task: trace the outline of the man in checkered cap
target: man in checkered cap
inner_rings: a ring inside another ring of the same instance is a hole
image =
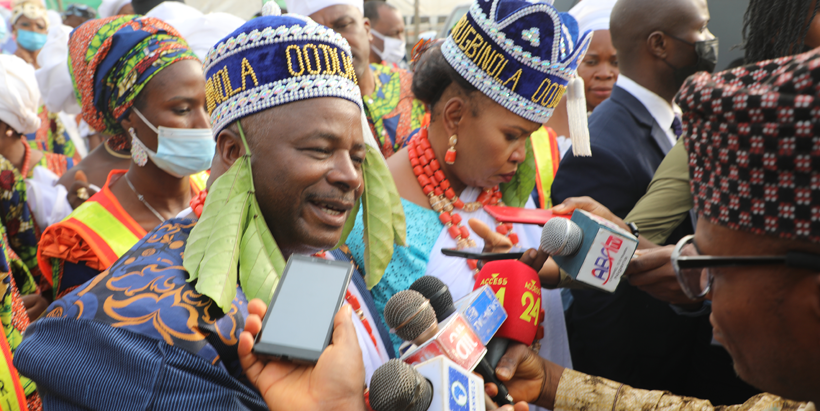
[[[762,62],[713,75],[702,73],[688,79],[676,100],[683,110],[683,125],[695,211],[700,215],[695,235],[682,238],[671,257],[682,291],[692,300],[711,299],[714,338],[731,354],[739,377],[769,394],[759,394],[742,405],[723,408],[734,410],[815,410],[820,397],[820,225],[820,49],[805,54]],[[565,369],[537,357],[523,345],[510,348],[495,371],[517,400],[533,401],[552,409],[620,410],[631,409],[714,409],[707,401],[675,396],[666,392],[638,390],[612,381]]]

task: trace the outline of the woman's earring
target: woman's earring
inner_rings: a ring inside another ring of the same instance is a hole
[[[450,137],[449,142],[449,147],[445,155],[445,164],[451,165],[455,163],[457,153],[455,147],[457,143],[457,135],[455,134]]]
[[[135,131],[132,126],[128,131],[132,138],[131,151],[131,155],[134,162],[140,167],[144,167],[148,160],[148,156],[146,151],[143,145],[136,135]]]
[[[11,137],[13,136],[13,129],[12,131],[11,127],[7,127],[6,132],[5,131],[6,136]]]

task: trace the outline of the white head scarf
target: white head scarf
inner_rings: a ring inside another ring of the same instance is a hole
[[[33,67],[20,58],[13,55],[0,55],[0,121],[8,125],[17,132],[21,134],[27,134],[35,132],[39,127],[41,122],[38,116],[38,109],[40,98],[40,93],[35,76]]]
[[[44,18],[46,25],[50,23],[46,8],[42,2],[38,0],[16,0],[12,2],[12,15],[9,24],[14,25],[21,16],[25,16],[30,19],[35,20],[39,18]]]
[[[363,14],[363,0],[286,0],[287,12],[307,16],[327,7],[338,5],[351,5],[357,7]]]
[[[146,16],[160,19],[172,26],[178,31],[202,62],[204,61],[210,48],[216,44],[223,38],[237,29],[244,24],[245,20],[228,13],[220,12],[205,14],[190,6],[179,2],[163,2],[148,12]]]
[[[583,33],[587,31],[605,30],[609,30],[610,26],[610,15],[617,0],[582,0],[569,11],[569,14],[577,20],[579,27],[579,32]]]
[[[131,4],[131,0],[103,0],[98,9],[100,18],[105,18],[115,16],[119,11],[123,7],[128,4]]]
[[[37,62],[40,68],[36,70],[35,74],[39,87],[43,92],[43,99],[47,109],[51,112],[64,112],[74,115],[81,113],[81,108],[76,99],[68,65],[68,41],[72,28],[62,24],[49,29],[47,42],[38,55]]]

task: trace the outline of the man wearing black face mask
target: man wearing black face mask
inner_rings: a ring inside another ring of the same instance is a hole
[[[681,129],[673,99],[686,78],[698,71],[712,71],[717,61],[717,39],[706,29],[710,17],[706,0],[618,0],[613,9],[610,24],[612,42],[618,52],[620,74],[610,98],[595,108],[589,120],[592,157],[566,156],[561,163],[552,188],[554,205],[570,197],[589,196],[600,202],[620,218],[624,218],[644,194],[658,166],[680,136]],[[573,365],[579,371],[617,380],[640,388],[667,390],[724,403],[748,399],[748,392],[738,391],[736,397],[710,391],[710,387],[738,384],[728,359],[721,347],[711,346],[711,330],[707,316],[688,315],[702,308],[700,304],[684,307],[674,306],[656,299],[623,280],[613,295],[591,290],[572,290],[574,300],[566,314]],[[693,230],[692,221],[688,217],[668,239],[673,243]]]

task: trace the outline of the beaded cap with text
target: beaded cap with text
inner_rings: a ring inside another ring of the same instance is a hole
[[[340,34],[304,16],[289,14],[285,15],[269,15],[251,20],[212,47],[207,56],[205,63],[207,107],[215,136],[236,120],[273,107],[305,99],[323,97],[336,97],[346,99],[362,107],[361,95],[352,64],[352,57],[348,43]]]
[[[559,13],[550,3],[518,0],[475,0],[469,11],[454,27],[442,47],[442,52],[447,60],[464,78],[490,98],[520,116],[537,123],[546,123],[563,96],[569,82],[575,75],[579,63],[585,54],[591,39],[591,32],[579,33],[575,19],[567,13]]]
[[[820,242],[820,97],[820,53],[816,50],[804,54],[756,63],[715,74],[699,73],[689,78],[678,93],[677,103],[683,111],[683,138],[689,156],[690,178],[695,210],[710,222],[735,230],[772,235],[783,238]]]

